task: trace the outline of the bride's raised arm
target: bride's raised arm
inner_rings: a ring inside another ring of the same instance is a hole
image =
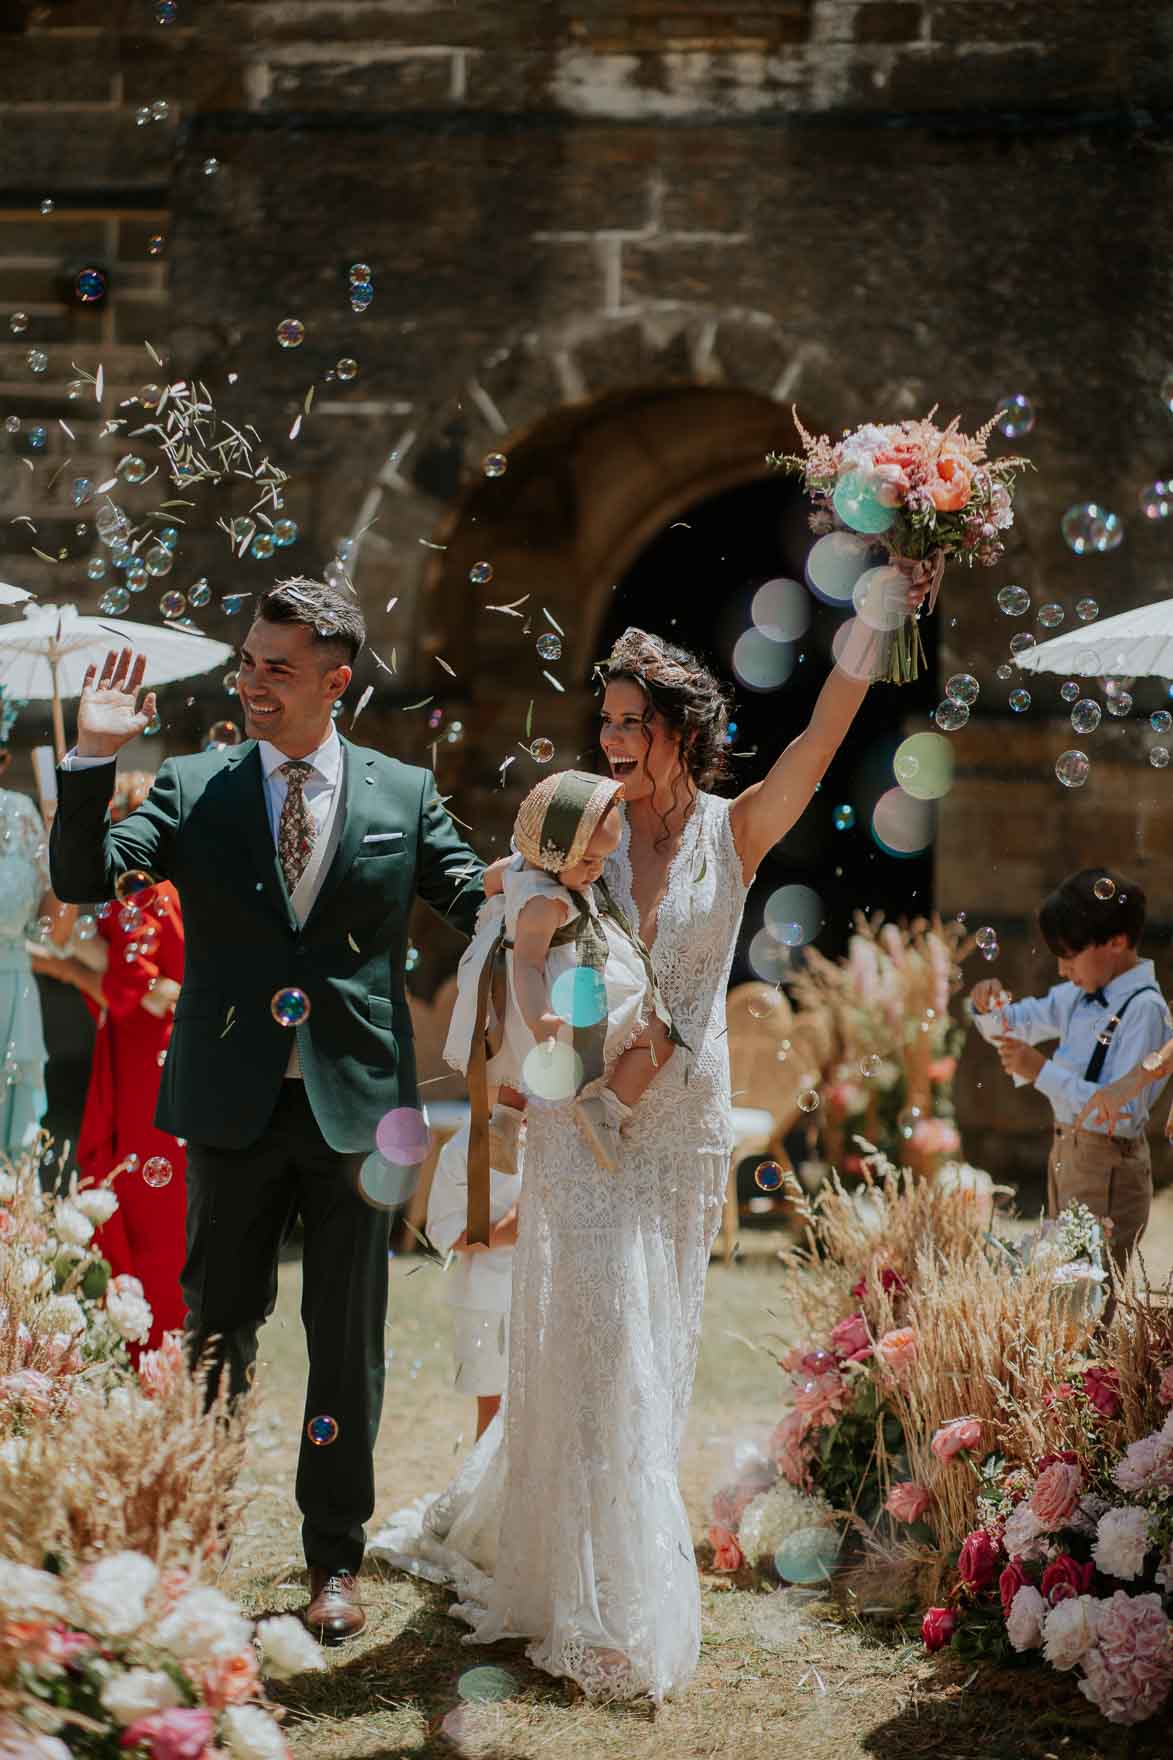
[[[849,730],[868,689],[868,677],[855,677],[842,664],[836,664],[821,690],[808,726],[782,752],[765,777],[745,790],[733,802],[730,813],[731,824],[746,883],[750,882],[766,853],[788,833],[804,811]]]

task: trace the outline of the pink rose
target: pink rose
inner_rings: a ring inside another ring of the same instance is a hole
[[[794,1395],[795,1407],[808,1418],[811,1427],[820,1428],[832,1424],[849,1401],[849,1389],[837,1371],[809,1377],[797,1388]]]
[[[931,1652],[939,1650],[950,1642],[960,1623],[958,1614],[953,1609],[942,1607],[930,1607],[924,1615],[922,1622],[922,1637],[926,1650]]]
[[[1030,1580],[1018,1559],[1011,1559],[1002,1570],[998,1579],[999,1594],[1004,1618],[1008,1618],[1015,1598],[1020,1588],[1028,1585]]]
[[[1089,1593],[1095,1574],[1095,1564],[1090,1561],[1082,1565],[1067,1554],[1061,1554],[1046,1566],[1039,1586],[1044,1599],[1052,1607],[1060,1601],[1073,1598]]]
[[[1083,1490],[1083,1477],[1078,1467],[1061,1461],[1055,1461],[1040,1475],[1030,1499],[1030,1507],[1045,1529],[1053,1531],[1064,1526],[1075,1509]]]
[[[839,1322],[833,1329],[830,1336],[831,1349],[842,1359],[850,1361],[858,1360],[871,1353],[871,1342],[866,1321],[862,1312],[855,1312]]]
[[[213,1718],[209,1711],[202,1709],[177,1708],[154,1713],[131,1724],[121,1733],[120,1746],[125,1749],[147,1744],[150,1760],[203,1760],[213,1732]]]
[[[716,1572],[735,1572],[741,1569],[745,1561],[743,1552],[735,1535],[725,1528],[714,1525],[709,1530],[709,1538],[714,1555],[711,1569]]]
[[[932,1495],[925,1487],[915,1482],[900,1482],[891,1487],[885,1505],[886,1510],[897,1520],[908,1523],[918,1522],[932,1505]]]
[[[1158,1397],[1163,1404],[1173,1405],[1173,1364],[1169,1364],[1163,1370],[1158,1386]]]
[[[980,1591],[990,1587],[995,1581],[1001,1549],[988,1533],[980,1529],[970,1533],[964,1541],[959,1555],[958,1568],[961,1579],[971,1590]]]
[[[907,1326],[889,1331],[880,1337],[876,1346],[877,1353],[885,1365],[896,1378],[900,1378],[911,1366],[915,1360],[918,1352],[917,1334],[914,1328]]]
[[[1113,1368],[1094,1365],[1083,1374],[1083,1390],[1089,1401],[1103,1417],[1112,1418],[1117,1416],[1121,1408],[1118,1372]]]
[[[884,1267],[878,1275],[881,1287],[885,1293],[899,1292],[907,1291],[908,1285],[898,1272],[889,1267]],[[871,1287],[869,1277],[865,1273],[852,1288],[851,1294],[861,1301],[867,1296]]]
[[[934,1433],[930,1446],[935,1457],[943,1462],[949,1462],[960,1452],[973,1450],[979,1446],[982,1436],[982,1426],[980,1421],[970,1416],[949,1421]]]

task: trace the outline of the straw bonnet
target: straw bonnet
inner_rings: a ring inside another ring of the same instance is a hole
[[[555,873],[579,864],[601,819],[623,791],[621,783],[586,772],[566,771],[543,776],[522,802],[514,824],[514,845],[530,864]]]

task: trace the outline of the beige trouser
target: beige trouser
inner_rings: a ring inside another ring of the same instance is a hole
[[[1109,1139],[1105,1134],[1056,1125],[1048,1166],[1048,1214],[1054,1217],[1070,1204],[1081,1203],[1098,1219],[1110,1219],[1113,1224],[1106,1243],[1118,1270],[1123,1270],[1148,1221],[1152,1198],[1151,1158],[1146,1137]]]

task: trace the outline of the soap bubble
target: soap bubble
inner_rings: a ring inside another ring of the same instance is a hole
[[[836,531],[822,537],[814,544],[807,557],[805,568],[806,580],[812,592],[825,603],[842,606],[850,602],[856,583],[872,562],[874,548],[867,540],[849,532]]]
[[[1170,754],[1167,748],[1159,744],[1150,749],[1148,756],[1150,765],[1155,768],[1162,769],[1168,766],[1170,761]]]
[[[1116,718],[1124,718],[1131,712],[1133,705],[1133,698],[1127,690],[1119,690],[1112,692],[1106,693],[1106,706],[1108,713]]]
[[[1101,707],[1092,699],[1085,698],[1077,701],[1072,709],[1070,719],[1072,729],[1078,734],[1085,735],[1095,731],[1101,723]]]
[[[494,573],[493,565],[488,560],[482,560],[474,563],[469,570],[469,579],[471,584],[476,585],[487,584],[492,581]]]
[[[529,751],[534,761],[543,765],[550,762],[555,754],[555,747],[553,742],[545,737],[537,737],[530,742]]]
[[[1020,688],[1013,691],[1009,694],[1008,703],[1012,711],[1016,713],[1023,713],[1030,708],[1032,698],[1029,691]]]
[[[777,1575],[786,1582],[799,1585],[813,1585],[830,1580],[838,1565],[842,1544],[841,1534],[835,1528],[813,1526],[795,1531],[783,1541],[773,1557]]]
[[[844,526],[857,533],[878,534],[887,531],[896,518],[896,509],[885,504],[877,497],[878,482],[872,475],[860,470],[850,470],[840,477],[833,493],[832,502],[836,514]]]
[[[337,1421],[329,1415],[318,1415],[310,1419],[306,1426],[306,1435],[311,1444],[317,1447],[327,1446],[335,1442],[339,1434],[339,1426]]]
[[[1173,714],[1166,710],[1156,710],[1150,716],[1150,726],[1153,732],[1163,735],[1173,732]]]
[[[238,615],[250,595],[244,594],[224,594],[221,603],[221,608],[224,614],[228,616]]]
[[[1064,609],[1059,603],[1051,602],[1040,607],[1037,613],[1037,620],[1044,627],[1049,629],[1058,627],[1064,621],[1065,613]]]
[[[850,804],[843,803],[833,808],[832,819],[833,828],[838,831],[843,831],[852,829],[855,823],[855,810]]]
[[[773,1161],[765,1161],[758,1164],[754,1173],[755,1184],[764,1192],[776,1192],[784,1185],[784,1171],[778,1163]]]
[[[969,708],[965,705],[947,698],[936,706],[934,713],[934,719],[938,727],[944,732],[954,732],[965,726],[970,716]]]
[[[1015,617],[1023,615],[1030,607],[1031,602],[1029,592],[1020,585],[1008,585],[999,591],[997,598],[998,607],[1005,615]]]
[[[366,1156],[359,1168],[356,1182],[358,1194],[367,1204],[376,1209],[386,1211],[397,1209],[411,1198],[417,1188],[419,1177],[419,1164],[403,1165],[390,1160],[376,1150]]]
[[[921,799],[902,788],[893,788],[881,795],[873,810],[871,830],[874,842],[889,855],[903,859],[919,854],[931,844],[935,829],[934,808],[931,800]]]
[[[255,560],[266,560],[272,556],[276,547],[276,538],[269,532],[264,531],[256,533],[249,546],[249,555]]]
[[[750,614],[753,625],[762,635],[777,643],[787,643],[799,640],[809,627],[811,615],[810,596],[799,582],[780,577],[764,582],[753,594]]]
[[[903,791],[918,800],[938,800],[948,794],[952,784],[955,760],[951,743],[938,733],[925,732],[912,735],[902,742],[893,757],[893,773]]]
[[[127,588],[121,585],[115,585],[108,588],[98,601],[98,610],[107,616],[122,616],[128,609],[131,602],[131,595]]]
[[[800,1111],[809,1115],[818,1109],[820,1101],[817,1091],[811,1088],[806,1088],[797,1095],[797,1104]]]
[[[788,947],[797,947],[815,940],[823,925],[824,913],[821,897],[811,887],[802,884],[790,883],[777,888],[769,895],[764,908],[764,925],[773,938]]]
[[[980,688],[977,680],[972,675],[962,673],[951,676],[945,686],[945,697],[954,702],[970,707],[977,701]]]
[[[998,936],[992,926],[984,926],[977,929],[974,940],[977,947],[982,950],[997,944]]]
[[[523,1083],[528,1092],[538,1098],[558,1102],[570,1099],[578,1090],[583,1080],[584,1071],[582,1059],[569,1044],[558,1041],[549,1041],[535,1046],[524,1059],[522,1067]]]
[[[142,1177],[145,1184],[152,1188],[158,1189],[167,1186],[173,1178],[173,1166],[167,1158],[160,1156],[147,1158],[142,1167]]]
[[[908,578],[901,570],[888,564],[868,569],[858,578],[852,596],[853,605],[861,620],[872,630],[890,632],[900,627],[908,615]]]
[[[129,869],[122,872],[117,878],[115,884],[115,897],[119,903],[126,903],[134,898],[140,893],[152,887],[155,883],[150,873],[140,869]]]
[[[270,1005],[270,1011],[274,1020],[282,1027],[293,1028],[303,1024],[309,1017],[311,1010],[310,1000],[304,991],[297,987],[282,987],[274,993]]]
[[[1114,881],[1108,876],[1100,876],[1093,885],[1093,892],[1095,897],[1102,902],[1108,902],[1115,896],[1116,888]]]
[[[862,1077],[869,1080],[873,1079],[879,1074],[882,1067],[882,1060],[877,1054],[869,1054],[860,1059],[859,1070]]]
[[[84,942],[94,939],[98,931],[97,919],[92,915],[86,912],[77,918],[74,929],[74,934],[77,940]]]
[[[121,459],[117,468],[118,473],[127,483],[136,484],[142,482],[149,472],[145,461],[140,455],[128,454]]]
[[[287,350],[299,347],[303,344],[306,332],[304,323],[296,317],[288,317],[279,322],[276,328],[276,338],[280,347]]]
[[[482,469],[485,476],[491,478],[497,478],[504,475],[508,466],[508,461],[506,455],[500,452],[489,452],[482,461]]]
[[[170,572],[174,564],[174,557],[170,548],[163,544],[155,544],[147,550],[143,558],[144,564],[149,574],[157,578]]]
[[[165,236],[161,234],[155,234],[148,237],[147,246],[148,255],[156,256],[163,254],[166,243]]]
[[[1084,597],[1077,601],[1075,607],[1075,613],[1078,620],[1084,623],[1092,622],[1099,616],[1099,606],[1097,601],[1089,597]]]
[[[174,553],[179,540],[179,533],[177,528],[173,526],[166,526],[159,529],[157,536],[159,544]]]
[[[39,209],[42,216],[48,216],[54,212],[55,208],[55,203],[52,198],[46,197],[40,202]]]
[[[359,369],[358,361],[352,357],[342,357],[337,361],[334,369],[338,379],[345,383],[349,383],[357,376]]]
[[[134,593],[143,591],[149,583],[150,577],[143,563],[136,559],[127,564],[125,577],[127,586]]]
[[[1145,517],[1153,521],[1162,521],[1168,519],[1173,512],[1173,481],[1165,480],[1156,480],[1141,490],[1139,497],[1140,508]]]
[[[209,604],[211,597],[211,590],[206,577],[200,577],[189,589],[187,595],[188,605],[194,608],[201,608]]]
[[[1103,553],[1117,549],[1125,533],[1120,517],[1094,502],[1074,504],[1065,512],[1060,522],[1061,533],[1074,554]]]
[[[298,525],[292,519],[284,518],[275,522],[273,529],[273,534],[276,544],[280,547],[288,547],[295,543],[300,535]]]
[[[484,1703],[505,1700],[515,1695],[518,1690],[518,1682],[507,1669],[493,1665],[480,1665],[461,1673],[456,1685],[457,1694],[463,1700],[470,1703]]]
[[[1090,761],[1085,753],[1077,749],[1062,752],[1055,764],[1055,775],[1062,785],[1068,788],[1078,788],[1085,784],[1090,773]]]
[[[560,659],[562,652],[562,644],[560,638],[552,632],[541,635],[536,641],[536,651],[541,659],[551,662],[555,662]]]
[[[42,374],[47,371],[49,363],[48,354],[43,350],[34,348],[28,351],[26,357],[27,365],[34,374]]]
[[[23,311],[14,311],[9,318],[9,329],[12,335],[21,335],[27,332],[29,325],[29,318],[27,313]]]
[[[218,720],[211,725],[205,737],[205,749],[227,747],[240,743],[242,737],[238,727],[232,720]]]
[[[782,1005],[782,998],[778,991],[772,988],[753,991],[747,1001],[747,1011],[752,1018],[758,1020],[768,1019],[777,1014]]]
[[[608,1010],[606,988],[601,973],[588,966],[576,966],[562,971],[554,980],[550,988],[550,1006],[552,1011],[573,1027],[586,1028],[594,1026],[607,1017]]]
[[[379,1120],[375,1134],[376,1147],[384,1158],[401,1166],[417,1166],[427,1158],[430,1145],[430,1130],[425,1114],[417,1107],[399,1106],[392,1109]]]
[[[188,607],[186,597],[180,590],[173,589],[160,596],[160,610],[166,619],[173,620],[182,616]]]
[[[1016,655],[1025,652],[1036,645],[1036,638],[1028,632],[1020,632],[1012,637],[1009,645],[1011,654]]]
[[[201,168],[203,174],[207,177],[213,177],[218,174],[220,167],[220,163],[218,159],[214,157],[208,157],[203,162]]]
[[[996,425],[1003,436],[1008,439],[1018,438],[1030,432],[1035,424],[1035,412],[1031,400],[1023,393],[1009,394],[1000,399],[995,410]]]
[[[369,281],[352,281],[349,290],[349,294],[351,309],[356,313],[360,313],[368,309],[374,298],[375,292],[373,284]]]
[[[77,274],[74,283],[74,290],[80,302],[87,304],[96,303],[103,299],[107,291],[107,277],[104,271],[94,265],[83,267]]]
[[[103,580],[107,573],[107,565],[105,559],[99,556],[95,556],[88,561],[86,567],[86,573],[88,578],[93,581]]]

